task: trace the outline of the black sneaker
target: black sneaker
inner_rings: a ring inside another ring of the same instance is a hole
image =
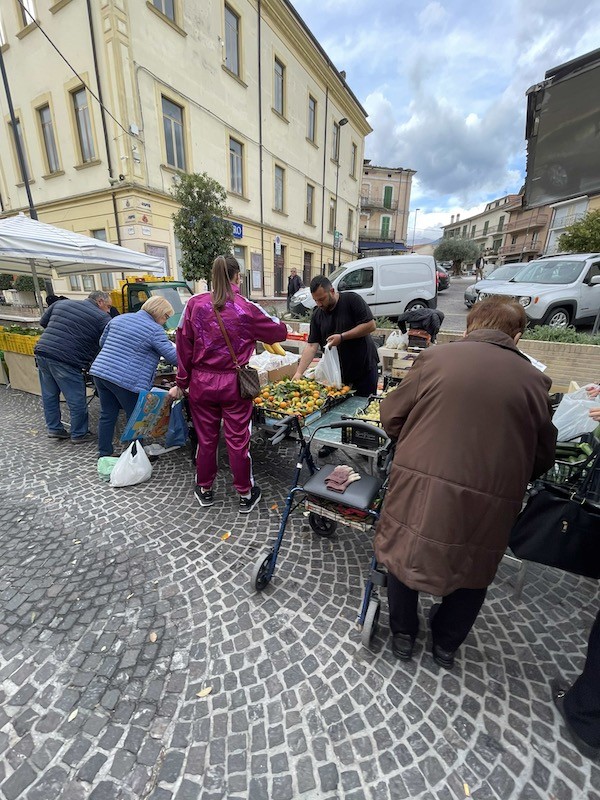
[[[71,437],[71,442],[74,444],[79,444],[88,443],[95,440],[96,437],[92,433],[88,431],[87,433],[82,436],[74,438],[75,437]]]
[[[56,439],[62,439],[61,440],[70,438],[68,431],[64,429],[53,431],[48,431],[48,437]]]
[[[257,486],[252,487],[250,497],[240,497],[239,502],[239,512],[246,514],[251,512],[260,499],[261,495],[261,489]]]
[[[201,507],[211,507],[214,503],[214,497],[212,489],[204,490],[199,486],[196,486],[194,491],[196,499]]]

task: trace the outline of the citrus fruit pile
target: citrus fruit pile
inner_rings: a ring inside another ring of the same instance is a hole
[[[340,390],[324,386],[312,380],[302,379],[295,381],[287,379],[267,385],[253,402],[259,407],[280,412],[289,415],[289,414],[306,416],[322,408],[325,404],[328,398],[336,398],[346,396],[351,390],[349,386],[343,386]]]

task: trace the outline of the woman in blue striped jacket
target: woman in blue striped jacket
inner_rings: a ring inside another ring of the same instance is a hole
[[[100,339],[101,350],[89,371],[94,378],[100,401],[101,411],[99,424],[98,457],[113,455],[114,431],[119,412],[123,408],[128,419],[135,407],[140,391],[151,389],[158,362],[161,356],[170,364],[177,365],[177,356],[175,347],[169,340],[163,325],[173,313],[172,305],[163,297],[155,296],[145,302],[139,311],[118,316],[110,320]]]

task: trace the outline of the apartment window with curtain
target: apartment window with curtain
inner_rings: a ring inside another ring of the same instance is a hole
[[[285,202],[284,192],[285,170],[276,164],[274,174],[274,209],[280,212],[284,212],[284,200]]]
[[[354,235],[354,213],[353,209],[348,209],[347,230],[347,239],[352,242]]]
[[[83,291],[88,292],[92,292],[96,290],[96,287],[94,275],[90,274],[81,274],[82,281]]]
[[[87,163],[95,160],[95,147],[92,132],[91,121],[86,88],[82,87],[72,93],[72,97],[79,143],[80,154],[82,163]]]
[[[230,191],[240,195],[244,195],[243,172],[243,145],[238,141],[230,136],[229,143],[230,169]]]
[[[274,65],[274,110],[283,116],[285,109],[285,67],[279,59],[275,58]]]
[[[60,167],[51,113],[48,103],[38,109],[39,120],[44,144],[45,154],[48,172],[52,174],[60,171]]]
[[[307,137],[310,141],[314,143],[316,138],[316,122],[317,102],[313,96],[309,96],[308,111],[308,130]]]
[[[158,9],[162,14],[175,23],[175,0],[153,0],[154,7]]]
[[[332,148],[331,157],[334,161],[338,162],[339,152],[339,143],[340,127],[338,123],[334,122],[333,124],[332,143]]]
[[[350,176],[356,179],[356,173],[357,157],[358,149],[356,143],[352,142],[351,154]]]
[[[336,223],[336,201],[334,197],[330,197],[329,209],[328,232],[333,234],[334,230],[334,227]]]
[[[25,27],[32,23],[36,19],[35,0],[21,0],[21,2],[17,4],[19,8],[22,23],[24,28]]]
[[[305,220],[308,224],[312,225],[314,216],[314,204],[315,188],[312,184],[307,184],[306,191],[306,209]]]
[[[164,136],[165,140],[166,160],[168,165],[184,171],[186,167],[184,137],[183,108],[162,95],[161,99]]]
[[[225,67],[239,77],[240,75],[240,17],[225,3]]]
[[[31,181],[31,173],[27,157],[21,123],[19,118],[16,118],[15,122],[16,122],[14,130],[13,129],[12,123],[9,123],[14,139],[15,147],[15,158],[17,163],[18,171],[21,181],[25,183],[25,180]],[[25,169],[25,174],[23,174],[20,163],[18,159],[17,140],[21,148]]]
[[[80,279],[78,275],[70,275],[69,277],[70,291],[81,291]]]

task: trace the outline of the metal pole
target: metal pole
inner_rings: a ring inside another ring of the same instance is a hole
[[[417,215],[420,209],[421,208],[416,208],[415,211],[414,223],[413,228],[413,236],[412,245],[411,249],[414,251],[415,240],[416,236],[416,227]]]
[[[17,131],[17,119],[15,115],[10,88],[8,80],[1,48],[0,49],[0,70],[7,100],[11,122],[11,128],[21,174],[25,188],[29,209],[31,219],[38,220],[37,212],[33,200],[31,192],[25,159],[20,138]],[[34,285],[34,291],[37,303],[41,314],[43,314],[44,310],[41,294],[38,283],[37,273],[33,259],[29,259]]]
[[[336,243],[337,221],[338,190],[339,174],[339,151],[337,157],[336,177],[335,196],[334,212],[333,251],[333,265],[335,270],[335,263]],[[339,150],[339,131],[338,133],[338,152]],[[342,129],[340,128],[338,131]]]

